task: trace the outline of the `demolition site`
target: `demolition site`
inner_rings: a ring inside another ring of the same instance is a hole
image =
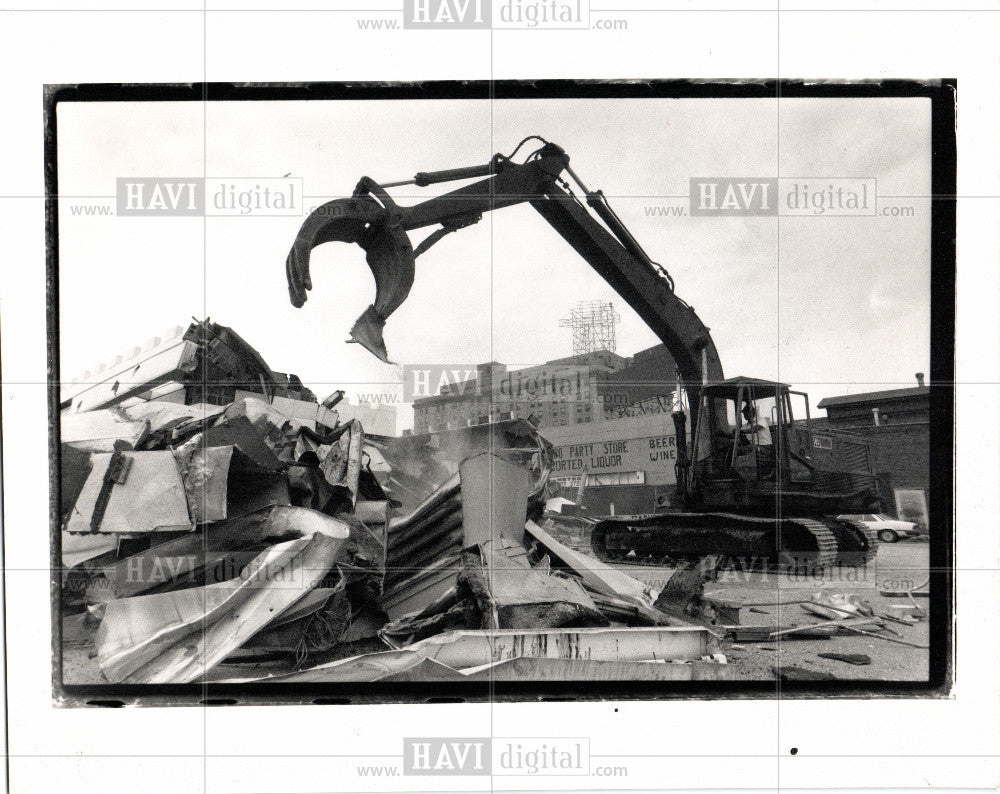
[[[498,361],[479,365],[471,377],[413,401],[414,429],[397,435],[392,421],[375,426],[351,407],[341,390],[319,397],[296,375],[276,371],[238,331],[208,319],[193,321],[61,387],[59,417],[59,503],[53,564],[58,577],[57,668],[63,684],[280,683],[510,681],[731,681],[926,680],[928,673],[928,571],[925,387],[829,399],[827,418],[811,417],[806,396],[781,382],[725,374],[712,336],[665,269],[650,258],[600,192],[588,190],[559,146],[532,136],[538,147],[521,161],[498,154],[488,164],[427,173],[388,186],[363,177],[351,197],[334,199],[305,218],[285,263],[291,303],[302,308],[312,287],[309,255],[326,242],[359,244],[375,277],[376,297],[350,330],[351,340],[387,363],[383,328],[411,290],[415,258],[496,208],[526,202],[596,270],[662,341],[629,357],[615,353],[613,305],[597,301],[576,306],[564,325],[574,332],[574,355],[510,374]],[[432,185],[457,180],[478,180],[408,207],[397,205],[386,188],[399,184]],[[573,394],[509,388],[516,382],[570,381]],[[430,228],[418,244],[409,235]]]

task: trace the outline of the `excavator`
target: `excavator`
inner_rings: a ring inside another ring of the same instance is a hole
[[[316,208],[303,222],[285,263],[291,304],[302,308],[312,287],[309,261],[314,248],[332,240],[360,245],[377,284],[375,300],[355,322],[348,341],[359,343],[382,361],[390,361],[382,334],[387,318],[405,301],[415,277],[415,260],[446,236],[480,221],[485,213],[524,203],[530,204],[575,251],[608,282],[658,336],[674,360],[686,400],[678,401],[672,415],[677,449],[676,490],[667,509],[648,515],[610,517],[593,525],[591,543],[596,556],[610,562],[692,561],[712,557],[814,573],[837,564],[864,565],[877,555],[877,537],[862,524],[832,517],[875,511],[878,498],[870,451],[862,439],[813,426],[808,413],[808,397],[782,383],[746,377],[725,378],[716,345],[694,309],[675,293],[673,279],[664,267],[653,261],[613,209],[601,190],[589,190],[570,166],[570,158],[561,147],[538,136],[528,136],[509,155],[497,154],[486,164],[417,174],[411,179],[383,184],[363,176],[350,197],[334,199]],[[398,206],[387,189],[411,184],[420,187],[476,179],[462,187],[409,206]],[[408,233],[432,227],[414,248]],[[518,162],[516,154],[532,140],[540,144]],[[793,415],[793,396],[805,410]]]

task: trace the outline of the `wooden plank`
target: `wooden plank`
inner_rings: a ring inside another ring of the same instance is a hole
[[[784,640],[795,639],[812,639],[832,637],[836,632],[836,627],[828,627],[802,626],[798,627],[778,626],[760,626],[732,625],[723,627],[727,639],[737,643],[754,642],[766,642],[770,641],[781,632],[791,629],[798,629],[792,632],[782,635]]]
[[[585,584],[593,590],[606,595],[620,597],[630,596],[646,601],[646,586],[638,580],[614,569],[598,559],[577,552],[561,543],[532,521],[527,521],[525,527],[526,533],[547,549],[551,556],[560,560],[583,580]]]
[[[835,629],[842,628],[848,629],[855,626],[867,626],[880,624],[880,620],[876,618],[853,619],[849,618],[841,618],[814,624],[806,624],[799,626],[781,629],[772,633],[771,637],[783,636],[798,632],[811,631],[824,627],[830,627]]]

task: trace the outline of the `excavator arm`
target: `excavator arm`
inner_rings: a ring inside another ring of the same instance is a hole
[[[672,281],[664,269],[652,261],[611,208],[601,191],[590,192],[569,167],[569,158],[559,146],[544,141],[523,163],[515,163],[512,156],[495,155],[489,164],[416,175],[412,180],[381,185],[366,176],[360,180],[352,197],[332,200],[314,210],[304,221],[285,264],[292,304],[301,308],[312,285],[308,269],[312,249],[328,241],[355,242],[364,249],[376,282],[376,298],[351,329],[351,341],[360,343],[381,360],[389,361],[382,334],[385,321],[405,300],[413,283],[416,258],[447,234],[480,221],[483,213],[527,202],[619,293],[662,341],[673,358],[687,393],[694,428],[703,384],[723,380],[722,365],[708,330],[692,308],[674,293]],[[396,204],[385,188],[408,184],[420,186],[480,177],[484,179],[406,208]],[[431,226],[439,227],[414,248],[407,232]],[[568,177],[574,181],[586,197],[586,204],[572,191]]]

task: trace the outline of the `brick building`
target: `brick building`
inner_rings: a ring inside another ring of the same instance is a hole
[[[503,363],[489,362],[478,365],[476,377],[443,389],[438,395],[416,399],[413,403],[415,434],[441,431],[513,418],[537,417],[540,427],[555,427],[599,421],[604,418],[604,402],[598,385],[603,378],[628,364],[630,359],[603,350],[549,361],[541,365],[510,371]]]
[[[648,414],[670,413],[676,385],[676,366],[662,343],[626,358],[604,350],[548,361],[538,366],[512,370],[497,361],[478,365],[476,377],[443,389],[438,395],[416,399],[413,404],[415,434],[440,431],[506,419],[536,417],[541,428],[563,427]]]
[[[825,398],[817,406],[826,410],[829,427],[847,430],[863,436],[871,443],[876,470],[879,480],[883,511],[890,515],[926,523],[930,460],[929,387],[925,385],[923,373],[917,373],[917,386],[912,387]]]
[[[604,403],[604,418],[608,420],[627,417],[671,412],[677,384],[676,364],[664,345],[660,344],[641,351],[632,356],[625,365],[604,377],[598,387]]]

